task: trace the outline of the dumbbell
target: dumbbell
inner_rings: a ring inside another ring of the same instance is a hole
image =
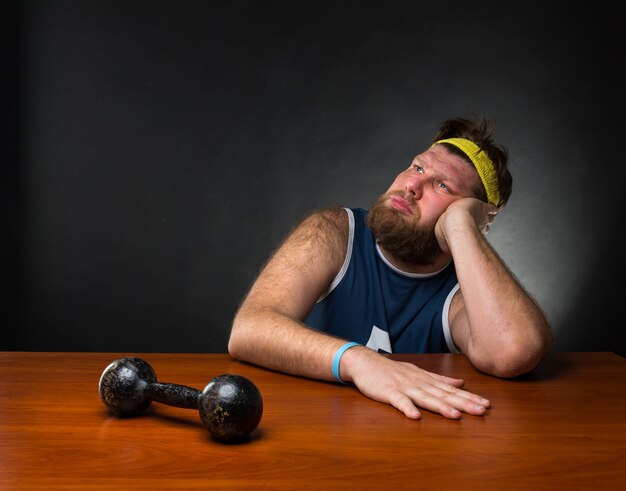
[[[152,401],[181,408],[198,409],[202,423],[217,440],[231,442],[244,440],[259,424],[263,410],[263,401],[260,392],[254,383],[241,375],[225,374],[212,378],[202,391],[184,385],[158,382],[155,371],[145,360],[135,357],[125,357],[113,361],[104,369],[99,382],[99,392],[104,405],[115,415],[121,417],[130,417],[137,416],[150,406]]]

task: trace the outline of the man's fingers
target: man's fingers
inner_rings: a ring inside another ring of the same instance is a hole
[[[463,379],[456,379],[433,373],[421,370],[427,377],[424,383],[407,390],[406,395],[418,406],[439,413],[447,418],[457,419],[461,416],[461,412],[474,415],[483,415],[490,405],[490,401],[476,394],[461,389],[464,383]]]
[[[445,417],[452,419],[460,419],[462,412],[473,415],[479,416],[484,414],[486,409],[485,405],[479,403],[472,398],[465,397],[464,391],[458,391],[459,393],[448,392],[437,388],[429,388],[425,390],[417,389],[408,394],[415,404],[423,408],[440,414]]]
[[[450,419],[459,419],[461,416],[461,411],[452,405],[443,400],[436,397],[426,391],[419,389],[414,389],[409,395],[410,399],[417,405],[432,412],[441,414],[443,416]]]
[[[463,387],[465,383],[463,379],[453,378],[442,375],[424,370],[421,371],[435,379],[458,388]]]
[[[410,398],[403,394],[399,392],[389,399],[389,403],[401,412],[407,417],[411,419],[421,419],[421,413]]]
[[[472,405],[478,405],[487,408],[491,405],[489,400],[478,395],[458,388],[440,384],[441,385],[433,385],[429,391],[431,395],[455,405],[455,407],[460,408],[459,404],[469,407]]]
[[[491,405],[489,400],[476,394],[461,389],[464,385],[464,380],[462,379],[451,378],[438,374],[421,370],[435,379],[431,385],[435,389],[439,389],[439,392],[430,392],[436,397],[444,399],[452,395],[461,397],[470,400],[471,402],[488,408]]]

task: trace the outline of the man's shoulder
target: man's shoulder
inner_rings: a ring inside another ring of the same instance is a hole
[[[330,206],[313,211],[303,219],[298,228],[309,240],[316,241],[322,241],[328,245],[335,245],[343,248],[348,238],[349,232],[349,221],[350,221],[348,209],[340,206]]]
[[[325,221],[334,226],[346,227],[351,219],[365,219],[367,216],[368,210],[356,207],[351,208],[342,206],[333,206],[319,209],[314,211],[305,218],[313,218],[321,221]]]
[[[335,206],[318,209],[309,214],[305,219],[304,222],[309,222],[314,225],[325,229],[327,228],[331,230],[334,229],[342,230],[347,227],[349,219],[348,209],[344,207]]]

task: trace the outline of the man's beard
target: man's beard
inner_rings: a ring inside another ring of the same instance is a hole
[[[396,259],[416,264],[432,264],[441,251],[434,232],[434,225],[426,226],[418,224],[420,214],[418,209],[414,207],[414,215],[410,216],[404,215],[386,204],[387,198],[394,193],[389,193],[381,196],[368,212],[367,224],[373,233],[379,245]],[[408,200],[413,207],[416,201],[411,197],[407,197],[402,193],[395,193]]]

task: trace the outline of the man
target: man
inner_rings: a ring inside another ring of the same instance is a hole
[[[512,179],[507,168],[507,150],[493,142],[492,129],[483,117],[475,119],[455,118],[443,123],[429,148],[415,157],[409,168],[402,172],[368,212],[358,209],[328,209],[311,214],[286,239],[261,272],[234,318],[228,349],[234,357],[276,370],[316,379],[352,382],[365,396],[392,405],[410,418],[420,418],[420,407],[457,420],[463,412],[482,416],[491,401],[462,389],[463,381],[428,372],[414,365],[391,360],[383,354],[394,352],[463,352],[478,370],[499,377],[513,377],[532,370],[549,350],[552,338],[549,326],[540,309],[506,267],[484,237],[496,215],[510,197]]]

